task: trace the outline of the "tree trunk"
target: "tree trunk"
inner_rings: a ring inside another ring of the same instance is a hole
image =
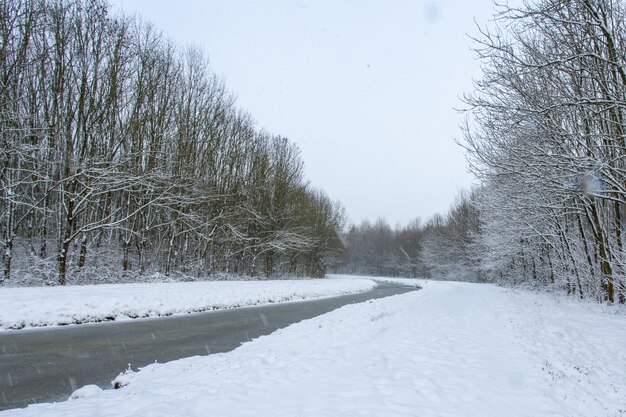
[[[138,253],[139,269],[139,274],[142,275],[145,273],[145,256],[144,252],[145,246],[145,239],[143,236],[143,232],[140,237],[136,237],[135,242],[136,240],[136,248]]]
[[[58,280],[59,285],[66,285],[67,260],[67,254],[69,249],[70,243],[69,238],[72,230],[68,228],[66,232],[66,239],[64,239],[60,246],[59,254],[58,259],[58,267],[59,271]]]
[[[165,274],[167,276],[169,276],[171,271],[171,267],[173,255],[174,239],[175,235],[172,231],[168,246],[168,253],[166,261]]]
[[[123,271],[127,272],[130,268],[129,253],[130,243],[130,239],[124,239],[123,242]]]
[[[13,252],[12,254],[13,243],[12,238],[4,241],[3,260],[3,277],[0,283],[6,280],[10,280],[11,268],[12,258]]]
[[[66,285],[67,257],[72,238],[72,232],[74,224],[74,201],[70,198],[67,202],[67,207],[66,226],[63,239],[60,243],[58,259],[58,267],[59,271],[58,280],[59,285]]]
[[[79,267],[80,269],[84,268],[86,264],[87,248],[87,236],[83,235],[81,239],[80,253],[79,258]]]
[[[272,251],[268,251],[266,255],[265,264],[265,274],[268,278],[272,276],[274,267],[274,255]]]
[[[598,212],[595,204],[591,204],[591,217],[593,221],[593,225],[595,230],[596,243],[598,247],[602,277],[601,287],[603,291],[603,296],[604,300],[610,303],[614,303],[614,296],[613,273],[611,264],[609,258],[609,254],[600,222]]]

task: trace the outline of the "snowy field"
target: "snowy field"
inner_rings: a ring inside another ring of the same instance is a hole
[[[130,416],[328,416],[449,416],[506,417],[573,416],[618,417],[626,414],[626,316],[609,313],[605,307],[487,285],[429,281],[421,283],[423,290],[345,307],[319,317],[301,322],[243,345],[232,352],[151,365],[138,372],[121,375],[117,381],[125,385],[122,389],[105,391],[89,386],[78,390],[70,401],[54,404],[42,404],[0,413],[4,416],[82,417],[87,415],[119,417]]]
[[[339,279],[333,280],[232,281],[137,284],[115,284],[55,287],[0,288],[0,330],[16,329],[140,318],[154,317],[281,302],[340,295],[366,291],[376,286],[375,282],[365,279]]]

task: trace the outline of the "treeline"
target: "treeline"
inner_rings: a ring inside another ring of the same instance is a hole
[[[346,266],[348,271],[371,274],[419,276],[448,279],[500,282],[554,288],[575,296],[613,303],[626,303],[626,5],[623,1],[603,0],[540,0],[517,8],[500,6],[493,25],[476,39],[478,55],[482,62],[483,77],[475,83],[475,92],[465,97],[467,118],[461,145],[466,149],[472,170],[481,183],[474,190],[459,197],[446,216],[435,216],[423,226],[415,224],[405,229],[393,230],[383,222],[352,228],[346,238],[349,256]],[[401,235],[410,234],[411,244],[404,246]]]
[[[344,237],[344,241],[346,249],[344,264],[337,268],[337,272],[359,275],[384,276],[406,276],[411,277],[418,276],[422,269],[420,259],[422,236],[422,231],[419,219],[415,220],[405,227],[393,230],[383,218],[379,218],[373,224],[368,221],[364,221],[359,225],[351,225]]]
[[[114,15],[104,0],[0,0],[0,185],[0,219],[4,281],[11,278],[12,270],[41,272],[49,282],[51,273],[61,286],[69,276],[101,264],[117,271],[140,274],[151,272],[171,273],[175,271],[198,276],[221,272],[271,276],[277,274],[324,276],[325,268],[337,260],[343,248],[337,234],[343,226],[343,209],[320,191],[313,189],[303,177],[303,164],[296,146],[285,138],[258,131],[250,115],[238,108],[221,80],[210,69],[201,51],[176,47],[150,25],[123,15]]]
[[[458,280],[479,281],[486,279],[478,266],[478,260],[474,253],[472,244],[480,228],[479,214],[473,201],[475,193],[460,192],[446,215],[435,215],[423,224],[419,218],[414,220],[407,225],[393,228],[382,218],[373,223],[366,221],[357,226],[351,226],[344,237],[346,252],[343,264],[336,268],[337,272],[376,276],[417,277]]]
[[[462,144],[467,150],[474,172],[483,183],[474,200],[480,213],[481,233],[476,236],[474,246],[484,272],[493,279],[557,287],[577,296],[622,303],[626,301],[626,24],[625,2],[617,0],[541,0],[518,8],[503,8],[497,18],[495,27],[481,35],[477,52],[482,61],[483,77],[476,84],[476,91],[465,99],[468,106],[468,121]]]

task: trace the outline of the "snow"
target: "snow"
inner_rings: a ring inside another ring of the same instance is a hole
[[[338,280],[303,280],[190,282],[139,284],[116,284],[52,287],[0,288],[0,330],[16,329],[140,318],[154,317],[281,302],[340,295],[366,291],[376,286],[375,282],[367,279],[340,279]]]
[[[626,316],[609,313],[605,307],[542,294],[500,288],[492,285],[451,282],[419,281],[422,290],[344,307],[313,319],[303,321],[252,341],[231,352],[150,365],[137,372],[130,371],[116,378],[122,389],[97,392],[64,403],[34,405],[25,409],[5,411],[2,416],[150,416],[329,416],[475,416],[479,417],[554,416],[618,417],[626,414]]]
[[[409,287],[421,288],[421,282],[429,282],[420,279],[412,278],[399,278],[387,277],[371,276],[366,277],[376,281],[384,282],[400,284]],[[328,274],[326,278],[333,279],[345,279],[350,276],[335,274]],[[359,277],[353,277],[353,279],[359,279]]]
[[[99,386],[95,385],[86,385],[81,388],[75,391],[71,394],[70,399],[73,399],[84,398],[96,395],[103,391]]]

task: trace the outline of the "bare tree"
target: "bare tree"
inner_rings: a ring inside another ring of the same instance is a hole
[[[474,171],[484,184],[480,206],[485,227],[482,246],[487,249],[487,258],[499,259],[500,265],[490,264],[493,273],[500,277],[519,277],[543,285],[558,285],[579,296],[591,295],[612,302],[624,302],[625,253],[624,248],[625,161],[624,122],[626,104],[625,10],[622,2],[581,0],[565,2],[545,0],[518,8],[502,8],[493,29],[484,31],[478,40],[477,53],[484,62],[484,76],[476,85],[476,91],[466,98],[469,117],[463,144],[467,149]]]

